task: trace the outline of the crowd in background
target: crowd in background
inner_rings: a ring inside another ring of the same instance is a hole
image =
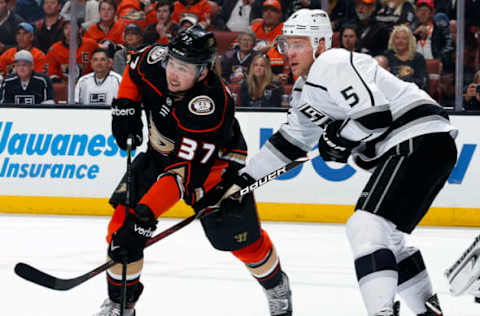
[[[153,43],[168,44],[170,38],[180,31],[194,24],[215,32],[220,50],[214,70],[228,83],[239,106],[254,107],[288,107],[288,96],[295,79],[290,73],[287,59],[277,50],[277,37],[282,33],[282,21],[301,8],[321,9],[321,0],[178,0],[77,0],[78,46],[76,57],[76,84],[75,101],[81,103],[108,103],[114,95],[89,94],[87,80],[92,80],[99,86],[104,83],[115,86],[115,82],[119,80],[131,53]],[[456,0],[330,0],[328,9],[334,31],[333,46],[373,55],[381,65],[401,79],[415,83],[444,105],[453,105],[455,96],[456,14]],[[55,93],[66,89],[69,71],[69,50],[71,30],[71,2],[62,0],[0,0],[0,71],[3,97],[8,84],[15,84],[25,90],[33,77],[42,78],[53,94],[42,92],[46,99],[30,98],[32,102],[49,102],[60,99]],[[480,1],[465,0],[464,109],[480,111]],[[30,72],[30,77],[23,75],[20,79],[17,68],[23,68]],[[2,98],[2,102],[11,102],[10,98]]]

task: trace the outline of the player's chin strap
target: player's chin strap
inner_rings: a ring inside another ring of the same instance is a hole
[[[473,243],[467,248],[461,256],[450,268],[446,270],[444,274],[448,281],[450,293],[454,296],[458,296],[463,294],[466,292],[480,298],[480,235],[475,238]]]

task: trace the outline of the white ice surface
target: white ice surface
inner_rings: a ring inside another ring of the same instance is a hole
[[[104,275],[100,275],[69,291],[62,292],[50,290],[28,282],[16,276],[13,271],[16,262],[25,262],[58,277],[71,278],[84,273],[103,263],[106,246],[104,238],[108,221],[107,217],[70,217],[11,215],[0,214],[0,314],[11,316],[90,316],[96,311],[107,294]],[[137,316],[191,316],[198,315],[221,316],[268,316],[266,300],[261,288],[250,276],[246,269],[230,254],[214,250],[205,238],[200,224],[196,222],[175,233],[146,250],[146,264],[142,278],[146,289],[137,306]],[[263,222],[263,226],[269,233],[280,255],[283,268],[290,275],[295,316],[331,315],[342,316],[362,316],[366,314],[357,285],[350,251],[344,232],[344,225]],[[410,238],[411,243],[421,248],[435,289],[439,296],[446,316],[480,316],[480,304],[474,304],[471,297],[451,297],[442,273],[474,239],[480,229],[419,227]],[[175,224],[180,219],[161,219],[157,232]],[[406,306],[402,304],[401,316],[413,316]]]

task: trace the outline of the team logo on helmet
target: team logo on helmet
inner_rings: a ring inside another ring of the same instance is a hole
[[[189,102],[188,107],[189,111],[194,114],[199,115],[208,115],[214,112],[215,108],[215,104],[211,98],[205,95],[201,95],[203,96],[198,96],[194,98]]]
[[[168,48],[163,46],[156,46],[152,48],[148,54],[147,59],[148,64],[154,64],[161,60],[163,60],[166,56],[168,52]]]

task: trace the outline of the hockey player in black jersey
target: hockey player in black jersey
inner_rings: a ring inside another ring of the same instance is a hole
[[[21,104],[54,104],[54,95],[52,83],[46,75],[33,71],[33,58],[30,52],[26,50],[20,50],[14,56],[15,73],[6,76],[3,81],[0,90],[0,103]]]
[[[458,130],[450,124],[447,113],[426,93],[414,84],[402,81],[384,69],[370,56],[341,49],[330,49],[333,34],[327,13],[321,10],[302,9],[293,14],[283,25],[283,37],[279,39],[279,48],[287,55],[293,74],[299,77],[293,87],[291,107],[287,117],[288,121],[269,139],[259,152],[250,158],[246,167],[239,171],[240,175],[224,185],[244,187],[246,177],[259,178],[318,147],[323,160],[346,163],[351,155],[357,166],[373,172],[356,204],[355,211],[346,224],[347,236],[352,250],[359,287],[369,316],[398,316],[398,304],[393,304],[396,294],[400,295],[415,315],[436,316],[443,315],[437,297],[433,292],[431,282],[419,248],[406,246],[405,235],[411,233],[428,210],[434,199],[445,183],[456,162],[457,152],[454,140]]]
[[[115,208],[108,230],[108,256],[119,263],[122,259],[122,254],[126,253],[128,262],[127,279],[127,308],[124,315],[131,316],[135,314],[134,305],[144,288],[140,280],[143,263],[143,251],[146,241],[156,228],[157,218],[182,199],[196,211],[208,205],[203,199],[224,190],[216,184],[229,177],[242,167],[247,154],[245,142],[238,123],[234,116],[234,101],[221,79],[211,71],[215,57],[216,43],[213,34],[198,27],[193,27],[179,33],[170,43],[168,47],[157,45],[147,47],[134,54],[124,72],[117,97],[112,104],[112,132],[119,146],[125,149],[128,135],[134,135],[134,146],[140,145],[143,139],[141,113],[143,108],[148,122],[148,150],[138,155],[133,162],[133,192],[134,206],[126,216],[126,176],[122,180],[109,201]],[[290,316],[292,311],[291,298],[288,278],[281,268],[278,255],[267,233],[260,226],[253,194],[249,194],[240,200],[227,199],[221,205],[219,211],[200,220],[211,245],[219,250],[229,251],[242,262],[264,289],[268,300],[271,315]],[[121,265],[107,270],[108,296],[97,316],[118,316],[120,305]]]

